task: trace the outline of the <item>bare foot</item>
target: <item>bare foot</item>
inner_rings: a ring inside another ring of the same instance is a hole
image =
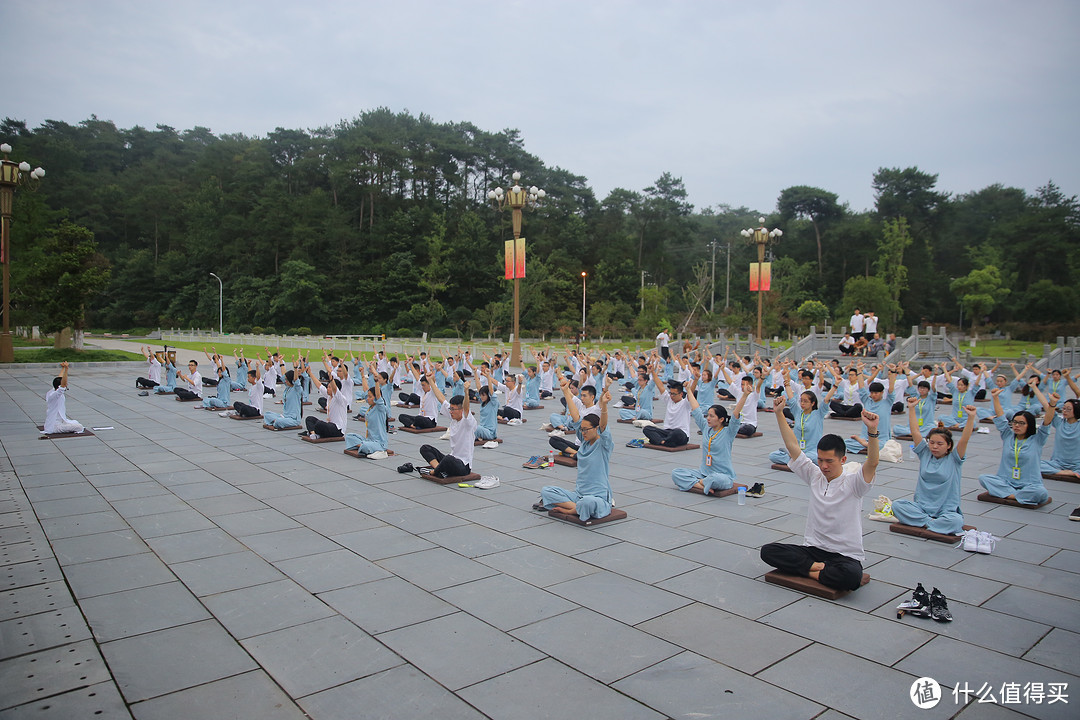
[[[822,562],[816,562],[811,565],[807,576],[815,580],[819,580],[819,576],[821,571],[825,570],[825,564]]]

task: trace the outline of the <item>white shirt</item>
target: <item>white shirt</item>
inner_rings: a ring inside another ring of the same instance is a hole
[[[196,370],[189,377],[188,388],[186,388],[201,398],[202,395],[202,381],[201,374]]]
[[[665,394],[666,404],[664,420],[664,425],[665,429],[681,429],[689,438],[690,428],[690,416],[691,410],[690,405],[685,396],[679,402],[674,402],[669,394]]]
[[[68,423],[72,422],[66,415],[66,387],[61,386],[57,388],[49,391],[46,395],[47,412],[44,427],[44,432],[49,433],[59,432],[60,423]]]
[[[662,331],[656,338],[660,343],[660,347],[669,347],[669,343],[670,337],[667,333]]]
[[[151,355],[149,359],[148,378],[151,382],[160,383],[161,373],[161,368],[162,366],[155,356]]]
[[[460,420],[451,420],[449,424],[450,444],[450,454],[470,467],[473,459],[475,434],[477,422],[471,411]],[[450,418],[450,405],[448,401],[444,401],[442,405],[442,412]]]
[[[256,382],[247,384],[247,391],[249,400],[248,404],[258,409],[261,414],[263,410],[263,385],[257,381]]]
[[[540,379],[540,391],[553,392],[554,370],[550,368],[546,371],[541,369],[538,373]]]
[[[514,390],[510,390],[505,384],[500,383],[496,386],[504,395],[506,399],[506,405],[511,408],[519,412],[523,412],[523,406],[522,383],[516,383]]]
[[[752,425],[756,428],[758,422],[757,409],[758,392],[751,391],[743,405],[741,413],[735,420],[741,424],[743,423]],[[733,394],[736,405],[742,396],[742,391],[741,382],[737,383],[732,383],[728,390]]]
[[[272,362],[269,368],[264,368],[262,379],[263,386],[269,390],[275,389],[277,379],[278,369]]]
[[[430,390],[424,393],[420,387],[416,389],[421,389],[420,396],[420,411],[421,415],[434,421],[436,419],[439,407],[437,398],[434,392]]]
[[[864,328],[864,316],[861,314],[853,314],[850,320],[850,324],[852,333],[861,333]]]
[[[328,421],[334,425],[344,434],[346,431],[346,427],[348,416],[348,396],[341,390],[335,393],[334,397],[330,398],[325,385],[319,385],[319,391],[320,395],[328,399],[327,410]]]
[[[871,335],[874,333],[876,333],[879,319],[877,316],[869,316],[864,319],[865,328],[865,332]]]
[[[810,494],[804,540],[804,545],[819,548],[861,561],[865,558],[863,547],[861,518],[862,500],[873,484],[864,481],[862,466],[852,472],[845,472],[831,482],[827,481],[820,469],[803,452],[799,457],[789,463],[790,469],[810,487]]]

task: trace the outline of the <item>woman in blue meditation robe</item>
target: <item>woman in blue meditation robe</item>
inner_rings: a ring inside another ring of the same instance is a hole
[[[1006,419],[999,397],[1001,390],[996,387],[992,392],[995,412],[994,423],[1001,435],[1003,443],[1001,462],[996,474],[984,474],[979,477],[979,482],[992,496],[1013,499],[1024,505],[1035,506],[1043,503],[1049,496],[1041,477],[1041,458],[1042,450],[1049,436],[1049,430],[1055,414],[1054,409],[1038,387],[1036,378],[1031,378],[1028,383],[1032,391],[1043,403],[1045,415],[1042,425],[1037,427],[1034,415],[1026,410],[1017,411],[1010,421]]]
[[[700,374],[695,368],[693,380],[687,394],[691,409],[691,418],[702,432],[702,461],[697,469],[677,468],[672,471],[672,481],[680,491],[698,490],[707,495],[732,488],[737,475],[732,465],[731,449],[740,426],[731,424],[731,417],[722,405],[714,405],[708,408],[707,415],[703,412],[697,400],[694,386]],[[743,393],[734,409],[735,417],[741,412],[744,404],[752,393]]]

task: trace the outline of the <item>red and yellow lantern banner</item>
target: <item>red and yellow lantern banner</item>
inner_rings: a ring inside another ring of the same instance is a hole
[[[525,278],[525,238],[518,238],[515,240],[507,240],[504,244],[504,249],[505,279]]]
[[[770,290],[771,282],[771,263],[767,262],[763,263],[750,263],[750,274],[749,291],[754,292],[758,291],[767,292]]]

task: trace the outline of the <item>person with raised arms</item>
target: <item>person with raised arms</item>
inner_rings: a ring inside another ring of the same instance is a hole
[[[237,401],[233,404],[233,412],[242,417],[257,417],[263,413],[263,397],[260,373],[260,362],[257,361],[246,368],[245,374],[247,383],[248,403]],[[289,427],[300,425],[299,418],[299,413],[297,413],[297,421],[289,425],[282,426]],[[264,423],[270,424],[267,414],[264,418]],[[221,415],[227,415],[229,411],[224,411]]]
[[[302,365],[296,369],[286,371],[283,377],[285,384],[283,395],[283,408],[281,413],[264,412],[264,424],[280,429],[297,427],[303,425],[303,412],[302,407],[304,392],[302,375],[304,371]],[[261,379],[257,374],[262,363],[258,360],[255,364],[255,376],[249,370],[248,379],[250,384],[249,393],[249,400],[257,400],[260,404],[263,400]],[[244,411],[239,406],[234,406],[242,415]],[[255,407],[254,402],[250,402],[251,407]]]
[[[608,409],[611,399],[609,389],[605,388],[600,399],[598,414],[579,415],[577,406],[572,403],[568,405],[579,435],[580,446],[576,454],[578,461],[575,487],[572,491],[556,486],[546,486],[541,489],[541,499],[537,505],[545,509],[577,514],[582,521],[605,517],[611,513],[614,501],[610,480],[610,460],[614,445],[613,439],[608,428]]]
[[[733,467],[731,453],[738,426],[731,423],[731,418],[723,405],[715,404],[703,411],[696,397],[695,386],[700,373],[695,371],[687,397],[691,410],[691,418],[702,432],[702,459],[698,469],[676,468],[671,472],[672,481],[680,491],[697,491],[707,495],[730,489],[736,479],[736,473]],[[738,416],[751,394],[745,392],[738,401],[733,411],[734,415]]]
[[[814,465],[800,447],[793,430],[782,416],[784,398],[774,399],[775,416],[786,448],[791,458],[789,467],[809,488],[808,510],[803,545],[771,543],[761,547],[760,556],[763,561],[783,573],[810,578],[836,590],[854,590],[860,587],[863,573],[862,562],[865,558],[862,537],[862,498],[870,491],[879,461],[878,435],[878,415],[864,410],[861,418],[870,440],[866,462],[851,471],[845,471],[846,453],[845,441],[836,434],[823,435],[816,448],[818,463]]]
[[[1054,409],[1038,387],[1038,376],[1032,376],[1028,381],[1033,395],[1038,397],[1043,404],[1045,414],[1042,426],[1037,426],[1035,416],[1027,410],[1019,410],[1008,420],[999,398],[1002,391],[999,387],[991,391],[995,411],[994,422],[1001,436],[1003,444],[1001,460],[997,472],[980,475],[978,479],[981,486],[993,497],[1011,499],[1023,505],[1038,506],[1049,497],[1041,477],[1041,455],[1055,415]]]
[[[46,416],[43,426],[43,434],[63,434],[67,433],[80,434],[85,431],[84,425],[66,416],[66,395],[68,387],[68,380],[69,364],[66,360],[60,363],[61,374],[52,380],[52,389],[46,393]]]
[[[431,389],[441,405],[441,412],[450,417],[449,429],[450,453],[445,454],[430,444],[421,445],[420,453],[431,469],[419,468],[421,474],[431,474],[438,478],[457,477],[472,474],[471,465],[474,453],[474,441],[477,422],[469,407],[469,380],[464,381],[464,394],[456,395],[447,400],[440,389],[432,383],[432,377],[427,376]]]
[[[654,367],[652,378],[660,394],[666,394],[665,401],[664,428],[659,428],[652,425],[646,426],[642,430],[650,444],[672,447],[680,447],[689,443],[689,425],[691,409],[683,385],[677,381],[670,380],[666,389],[659,373]]]
[[[306,434],[315,439],[343,437],[347,428],[349,398],[342,390],[342,383],[339,378],[333,377],[324,385],[319,381],[310,364],[305,366],[305,370],[319,394],[327,399],[327,421],[323,421],[313,416],[309,416],[305,419],[306,431],[301,431],[300,435]]]
[[[174,392],[176,396],[183,400],[191,401],[201,399],[202,395],[202,384],[197,361],[193,360],[188,362],[189,375],[177,372],[177,377],[186,383],[186,387],[182,388],[177,388]]]
[[[229,373],[226,367],[222,356],[215,353],[213,357],[217,377],[214,386],[216,389],[216,395],[204,398],[202,404],[203,408],[209,410],[222,410],[230,406],[230,402],[231,382]]]
[[[370,387],[366,375],[362,375],[362,383],[367,409],[364,416],[365,426],[365,432],[363,436],[352,432],[345,434],[346,450],[357,449],[361,455],[373,459],[383,459],[388,457],[388,442],[387,425],[388,411],[383,402],[378,387]]]
[[[840,384],[836,382],[820,402],[817,394],[811,390],[803,389],[796,397],[790,393],[794,385],[788,377],[785,387],[786,412],[792,413],[793,423],[792,428],[801,451],[807,454],[808,459],[816,463],[816,456],[808,453],[816,448],[823,434],[824,419],[829,415],[830,400],[839,389]],[[770,463],[780,465],[789,465],[791,458],[785,447],[781,448],[769,454]]]
[[[171,359],[166,348],[164,360],[164,367],[166,374],[165,383],[155,388],[155,394],[174,394],[178,372],[175,362],[175,350]]]
[[[152,352],[149,346],[140,346],[140,350],[147,360],[148,366],[146,378],[140,377],[136,380],[136,388],[141,389],[151,389],[156,388],[160,385],[162,364],[157,353]]]

